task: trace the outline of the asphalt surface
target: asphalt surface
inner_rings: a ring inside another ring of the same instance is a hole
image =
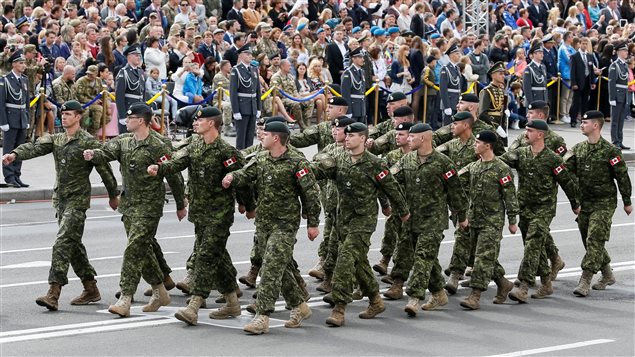
[[[634,218],[625,214],[620,200],[613,219],[611,240],[607,244],[617,282],[605,291],[592,291],[588,298],[577,298],[572,294],[581,272],[579,267],[584,251],[574,218],[565,196],[560,192],[557,216],[551,226],[552,234],[567,265],[554,284],[555,292],[550,298],[521,305],[508,301],[503,305],[492,305],[495,287],[483,293],[480,311],[464,311],[458,303],[470,293],[463,287],[440,311],[422,312],[415,318],[408,318],[403,310],[408,298],[386,302],[387,310],[372,321],[359,319],[356,315],[365,308],[367,301],[357,301],[347,307],[345,327],[331,329],[324,324],[331,311],[316,290],[317,281],[305,275],[312,296],[310,303],[314,315],[298,329],[285,329],[282,322],[290,315],[280,300],[272,317],[270,334],[262,336],[248,336],[241,327],[252,318],[245,310],[241,318],[227,321],[214,321],[207,317],[208,310],[202,310],[197,327],[189,327],[172,317],[176,309],[185,306],[186,297],[177,290],[171,291],[172,303],[155,313],[145,314],[139,308],[149,300],[141,294],[148,285],[142,281],[136,294],[132,318],[121,319],[104,311],[113,303],[126,239],[119,215],[107,208],[107,199],[92,199],[83,241],[97,272],[102,301],[86,306],[70,306],[69,301],[81,292],[81,284],[73,272],[69,270],[69,284],[62,289],[59,312],[50,312],[34,303],[35,298],[46,293],[51,250],[57,229],[54,212],[49,201],[0,205],[0,356],[14,356],[241,355],[327,356],[350,355],[357,356],[414,355],[481,356],[500,355],[635,356],[635,273]],[[185,276],[184,266],[193,246],[193,224],[176,220],[174,202],[166,205],[157,236],[177,281]],[[239,275],[247,273],[254,229],[253,223],[237,212],[228,247]],[[522,257],[522,243],[519,235],[511,235],[505,230],[499,259],[510,279],[514,279]],[[300,228],[294,255],[304,275],[315,264],[320,238],[311,243],[306,237],[306,228]],[[384,219],[380,214],[369,257],[371,264],[378,262]],[[448,266],[453,244],[453,232],[447,229],[439,257],[442,267]],[[247,289],[241,301],[242,306],[250,303],[253,289]],[[214,300],[218,293],[214,291],[207,301],[209,308],[218,308]],[[629,173],[632,181],[635,175],[631,161]],[[380,289],[387,289],[387,285],[380,282]]]

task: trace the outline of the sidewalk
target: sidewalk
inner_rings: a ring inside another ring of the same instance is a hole
[[[0,188],[0,203],[14,201],[50,200],[52,196],[55,179],[55,167],[51,154],[38,158],[23,162],[22,171],[22,180],[26,183],[30,184],[30,188]],[[567,124],[561,125],[550,125],[552,129],[565,138],[568,148],[579,142],[586,139],[580,132],[579,128],[572,128]],[[624,128],[624,144],[631,147],[633,149],[623,152],[625,162],[635,160],[635,126],[635,121],[626,121]],[[91,173],[90,179],[92,186],[92,195],[106,195],[107,193],[96,170]],[[111,165],[116,178],[121,185],[121,176],[118,162],[112,162]],[[610,123],[605,123],[603,130],[603,137],[610,141]],[[510,142],[523,133],[523,130],[510,130]],[[302,149],[310,159],[315,153],[315,147],[306,149]],[[223,138],[231,144],[235,144],[235,138],[228,138],[223,136]]]

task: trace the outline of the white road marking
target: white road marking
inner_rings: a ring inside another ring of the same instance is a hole
[[[574,343],[541,348],[534,349],[528,350],[523,350],[504,354],[488,356],[491,357],[513,357],[533,355],[543,353],[572,349],[577,348],[594,345],[615,342],[614,340],[608,339],[598,339],[594,340],[585,341]]]
[[[94,327],[135,322],[145,320],[157,319],[157,316],[143,315],[145,316],[133,317],[126,319],[117,319],[98,321],[63,325],[59,325],[29,329],[0,332],[0,338],[3,338],[13,336],[41,333],[45,333],[69,329],[74,329],[90,327]]]
[[[50,267],[52,261],[44,261],[40,260],[38,261],[34,261],[15,264],[10,265],[0,266],[0,270],[3,269],[12,269],[27,268],[31,268]],[[120,259],[123,258],[123,255],[119,255],[117,256],[112,256],[102,257],[90,258],[90,261],[99,261]],[[163,252],[164,255],[175,254],[179,252],[166,251],[168,252]]]

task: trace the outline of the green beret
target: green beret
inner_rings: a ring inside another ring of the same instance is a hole
[[[602,112],[594,110],[590,111],[588,111],[583,115],[582,120],[589,120],[600,119],[604,120],[604,115]]]
[[[405,117],[414,115],[414,112],[411,107],[407,106],[403,106],[396,108],[393,112],[393,117]]]
[[[202,108],[196,112],[194,119],[203,118],[211,118],[222,115],[221,111],[218,108],[214,107],[209,106]]]
[[[483,142],[491,144],[495,144],[497,142],[497,138],[496,134],[492,131],[488,130],[484,130],[480,132],[480,133],[476,135],[475,139]]]
[[[345,128],[345,133],[360,133],[364,132],[368,130],[368,127],[364,124],[360,122],[356,122],[349,125]]]
[[[410,128],[409,132],[412,133],[423,133],[428,131],[432,131],[432,127],[429,125],[425,123],[417,123]]]
[[[529,104],[528,108],[529,110],[542,109],[546,108],[548,105],[548,103],[544,101],[540,100],[537,100]]]
[[[526,126],[527,128],[531,128],[543,131],[548,131],[549,129],[549,127],[545,120],[530,120]]]
[[[407,98],[404,93],[400,92],[394,92],[390,94],[389,94],[387,98],[387,103],[395,102],[396,101],[403,100],[407,99]]]
[[[265,124],[273,122],[287,123],[287,120],[284,118],[280,116],[273,116],[271,117],[267,117],[264,122]]]
[[[333,120],[332,125],[338,128],[346,128],[347,126],[352,124],[355,123],[355,120],[346,116],[342,116]]]
[[[62,105],[60,110],[63,111],[79,111],[83,110],[82,106],[78,101],[74,100],[69,100],[71,101],[67,101]]]
[[[276,121],[272,121],[265,124],[265,126],[263,130],[266,132],[279,133],[284,133],[289,134],[290,132],[289,128],[288,128],[287,124]]]
[[[475,118],[473,116],[470,112],[463,111],[461,112],[457,112],[453,117],[453,122],[461,121]]]
[[[411,127],[415,125],[414,123],[410,122],[403,122],[399,124],[395,130],[398,131],[409,131]]]

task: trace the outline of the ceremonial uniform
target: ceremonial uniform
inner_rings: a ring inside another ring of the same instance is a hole
[[[101,79],[97,78],[98,70],[96,65],[91,65],[87,70],[87,75],[84,76],[78,79],[74,85],[74,91],[78,101],[84,105],[85,105],[92,101],[102,90],[102,83]],[[92,104],[84,111],[84,115],[82,119],[82,128],[94,135],[102,125],[103,111],[103,106],[100,99]],[[110,116],[106,116],[105,121],[106,125],[110,120]],[[88,79],[88,74],[94,76],[93,80]]]
[[[526,67],[523,77],[523,92],[525,96],[526,103],[531,103],[538,100],[548,101],[547,90],[547,85],[548,79],[546,66],[543,64],[532,60]]]
[[[479,93],[479,115],[486,114],[492,121],[493,125],[507,128],[506,121],[507,117],[506,113],[508,100],[507,95],[504,88],[499,87],[493,84],[490,84]]]
[[[126,64],[118,73],[115,79],[115,88],[116,104],[119,121],[118,126],[120,134],[128,132],[125,123],[126,117],[126,113],[132,104],[139,103],[145,103],[145,92],[146,74],[140,67],[134,68],[129,64]],[[130,54],[140,53],[137,45],[132,45],[125,48],[123,55],[126,56]]]
[[[366,120],[366,98],[365,93],[366,87],[364,70],[352,64],[342,73],[341,82],[342,96],[350,100],[350,104],[348,108],[348,113],[355,121],[364,123]],[[363,57],[363,53],[361,52],[361,48],[351,51],[350,57],[361,56]]]
[[[461,92],[463,77],[457,65],[457,64],[451,62],[442,68],[440,73],[439,90],[441,101],[441,109],[444,113],[443,120],[443,125],[451,124],[452,117],[456,112],[457,105],[461,96]],[[446,52],[447,55],[459,51],[456,45],[452,45]],[[427,108],[428,111],[433,111],[437,108]]]
[[[613,144],[619,147],[623,145],[623,128],[625,119],[629,115],[632,96],[628,89],[629,71],[627,64],[622,60],[618,58],[610,65],[609,69],[608,80],[609,102],[611,106],[611,140]]]
[[[231,107],[235,121],[235,126],[237,134],[236,143],[236,148],[239,150],[252,146],[255,129],[256,120],[260,115],[262,108],[260,88],[260,84],[258,78],[257,69],[245,63],[240,63],[232,68],[230,78]],[[244,46],[238,52],[251,51]]]

